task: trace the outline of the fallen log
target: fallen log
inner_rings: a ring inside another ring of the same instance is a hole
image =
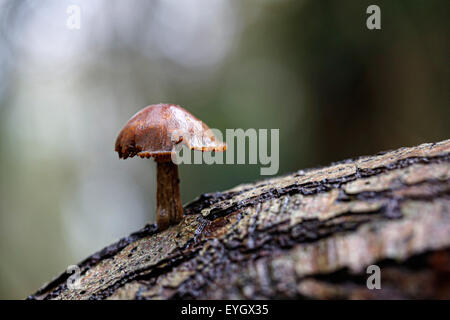
[[[79,287],[68,286],[71,274],[65,272],[32,295],[28,299],[293,299],[309,298],[332,299],[387,299],[450,298],[450,140],[447,140],[343,161],[326,167],[299,171],[292,174],[250,184],[245,184],[220,193],[204,194],[184,207],[185,217],[179,224],[160,232],[155,225],[149,225],[94,254],[78,264],[80,270]],[[368,268],[372,264],[380,269],[381,289],[368,288]]]

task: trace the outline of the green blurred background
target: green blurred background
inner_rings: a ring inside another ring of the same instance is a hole
[[[155,198],[155,165],[153,161],[139,159],[119,160],[114,151],[115,138],[124,124],[136,111],[151,103],[170,102],[180,104],[214,128],[280,128],[280,174],[364,154],[449,138],[449,68],[449,1],[426,0],[382,1],[321,1],[217,0],[113,1],[109,0],[35,1],[0,0],[0,298],[24,298],[46,282],[86,256],[154,220]],[[240,183],[261,179],[258,165],[185,165],[180,167],[182,199],[186,203],[202,193],[226,189]],[[366,28],[366,9],[371,3],[381,7],[382,30],[372,32]],[[67,7],[72,4],[81,7],[81,30],[71,30],[66,27]]]

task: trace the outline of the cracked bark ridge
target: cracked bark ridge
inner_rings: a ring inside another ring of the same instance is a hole
[[[159,232],[156,227],[150,225],[89,257],[79,264],[81,271],[81,288],[69,289],[66,284],[69,274],[62,274],[35,293],[29,299],[259,299],[299,298],[344,299],[450,298],[450,139],[437,143],[427,144],[344,161],[325,167],[302,171],[252,184],[245,184],[220,193],[205,194],[184,207],[185,215],[180,224]],[[367,277],[366,268],[374,263],[381,268],[381,290],[369,290],[366,286]]]

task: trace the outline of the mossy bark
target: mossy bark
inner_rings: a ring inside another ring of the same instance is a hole
[[[160,299],[183,298],[205,299],[318,298],[450,298],[450,139],[442,142],[417,146],[344,161],[321,168],[306,170],[256,183],[241,185],[225,192],[202,195],[184,208],[185,215],[181,222],[161,232],[154,226],[150,225],[93,255],[79,264],[82,271],[80,289],[69,289],[66,284],[69,274],[63,274],[42,288],[29,298],[40,299]],[[381,269],[381,290],[367,289],[367,267],[374,263]]]

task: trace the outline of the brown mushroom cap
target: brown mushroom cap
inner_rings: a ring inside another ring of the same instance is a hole
[[[117,138],[114,151],[118,152],[120,158],[124,159],[137,155],[143,158],[170,156],[175,145],[182,142],[186,144],[190,149],[204,151],[226,151],[226,144],[218,141],[208,126],[180,106],[171,104],[156,104],[148,106],[137,113],[129,120],[120,133]]]

